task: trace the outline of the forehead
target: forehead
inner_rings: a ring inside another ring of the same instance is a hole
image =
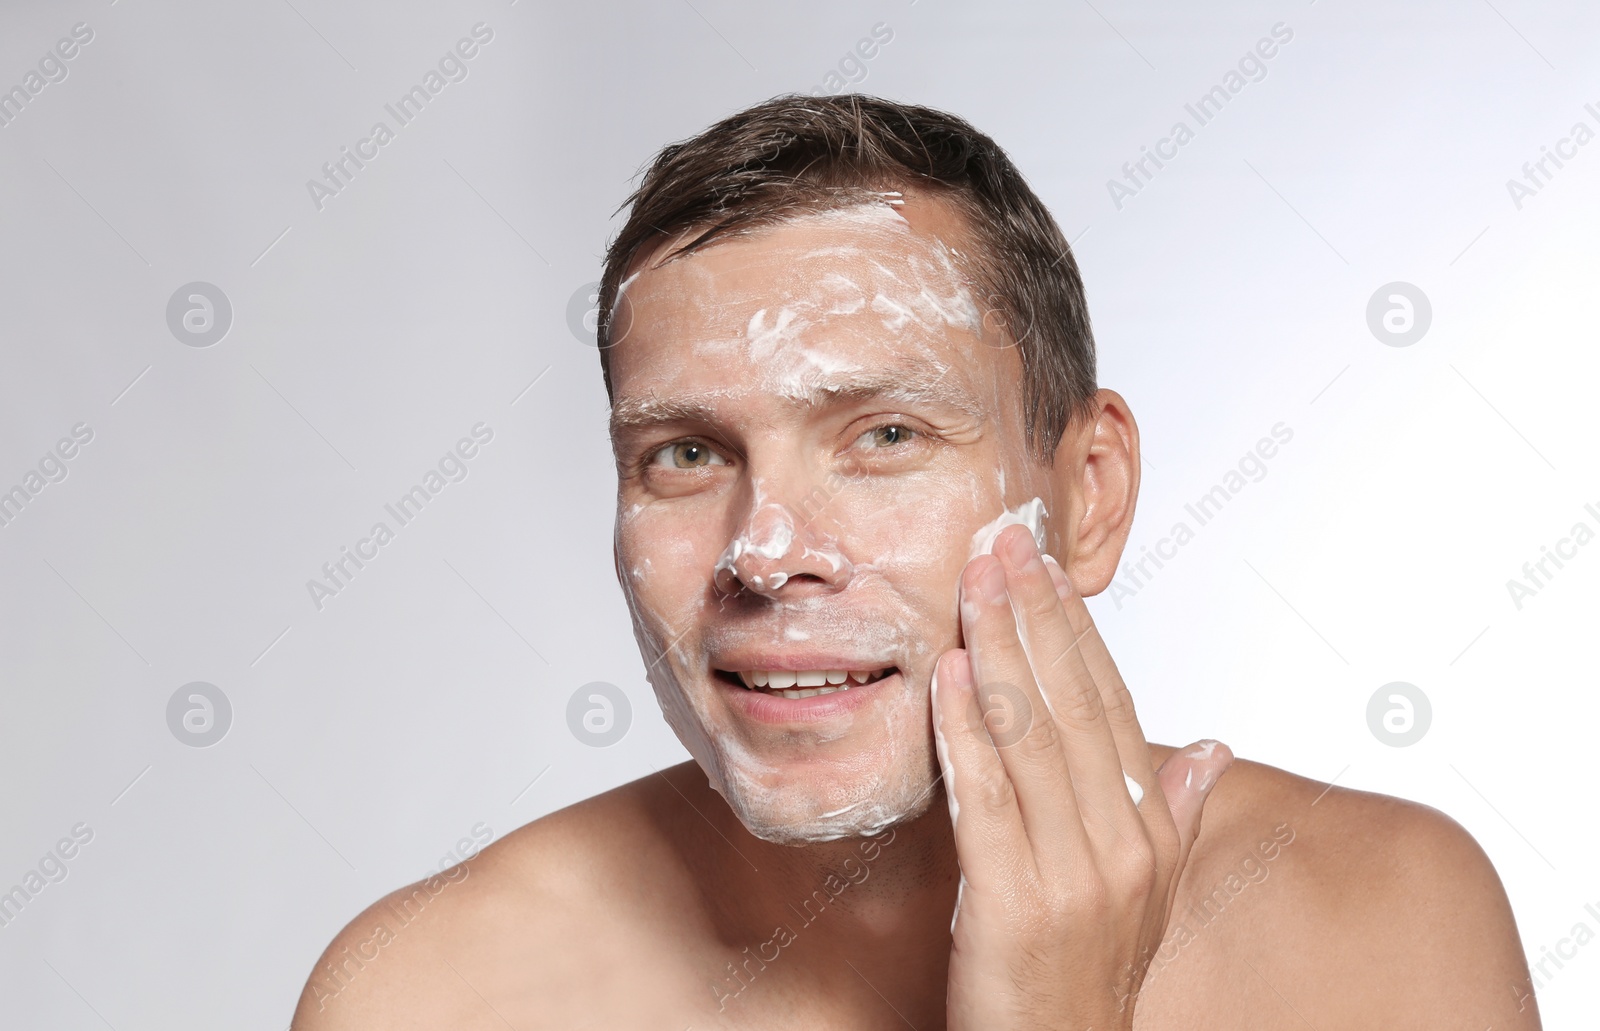
[[[613,323],[612,376],[619,404],[638,394],[660,395],[692,390],[760,391],[789,396],[811,394],[865,374],[920,370],[936,377],[986,359],[995,350],[984,346],[983,300],[968,267],[961,224],[947,206],[931,199],[887,195],[886,199],[800,215],[665,261],[654,255],[622,285]],[[656,253],[670,253],[675,240]]]

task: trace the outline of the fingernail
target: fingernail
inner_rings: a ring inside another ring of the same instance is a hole
[[[1006,600],[1006,589],[1004,572],[998,563],[989,563],[977,576],[976,586],[980,598],[991,604],[1000,604]]]
[[[1035,572],[1040,560],[1039,551],[1031,534],[1019,532],[1008,534],[1007,557],[1018,570],[1025,573]]]
[[[956,691],[970,691],[973,686],[973,672],[970,654],[964,649],[959,649],[957,654],[950,659],[947,668],[949,685]]]
[[[1205,796],[1213,789],[1223,773],[1232,765],[1234,758],[1228,747],[1215,739],[1204,739],[1183,750],[1182,757],[1190,760],[1191,764],[1185,780],[1186,787],[1192,786],[1201,796]],[[1212,761],[1215,751],[1220,745],[1227,753],[1227,761],[1218,766]],[[1199,780],[1195,784],[1195,773],[1197,769],[1201,770]]]

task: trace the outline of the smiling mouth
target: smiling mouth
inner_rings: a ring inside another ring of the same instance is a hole
[[[897,666],[866,670],[774,670],[714,671],[717,678],[752,691],[758,691],[790,699],[800,699],[842,691],[873,683],[897,672]]]

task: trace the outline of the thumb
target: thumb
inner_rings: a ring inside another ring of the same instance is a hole
[[[1186,856],[1200,829],[1202,808],[1209,794],[1234,760],[1234,755],[1227,745],[1212,739],[1204,739],[1172,754],[1156,773],[1168,803],[1182,846],[1182,854]]]

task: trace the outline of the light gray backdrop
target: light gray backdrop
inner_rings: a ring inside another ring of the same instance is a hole
[[[0,913],[0,1024],[52,1028],[282,1028],[320,947],[373,898],[543,814],[686,757],[655,710],[611,568],[613,480],[587,291],[631,176],[657,147],[776,92],[857,89],[958,111],[1005,145],[1077,245],[1099,341],[1103,384],[1122,390],[1141,419],[1147,472],[1130,554],[1166,553],[1091,605],[1158,742],[1222,737],[1242,756],[1443,808],[1473,832],[1501,870],[1535,964],[1549,1026],[1571,1026],[1600,1005],[1600,946],[1574,944],[1575,924],[1600,929],[1593,795],[1596,595],[1600,521],[1594,398],[1600,10],[1578,2],[1227,2],[1202,12],[1178,2],[747,4],[713,0],[626,4],[86,1],[6,3],[0,32],[0,153],[0,490],[15,488],[0,531],[0,763],[8,787],[0,836]],[[618,687],[632,722],[609,748],[570,728],[569,699],[595,681]],[[387,510],[476,427],[491,435],[404,526]],[[376,554],[320,598],[306,584],[357,546]],[[1260,466],[1244,457],[1280,423],[1293,437]],[[1204,525],[1186,509],[1217,485],[1228,500]],[[419,84],[426,99],[404,122],[386,108]],[[308,187],[349,151],[337,193]],[[361,545],[380,520],[394,539]]]

